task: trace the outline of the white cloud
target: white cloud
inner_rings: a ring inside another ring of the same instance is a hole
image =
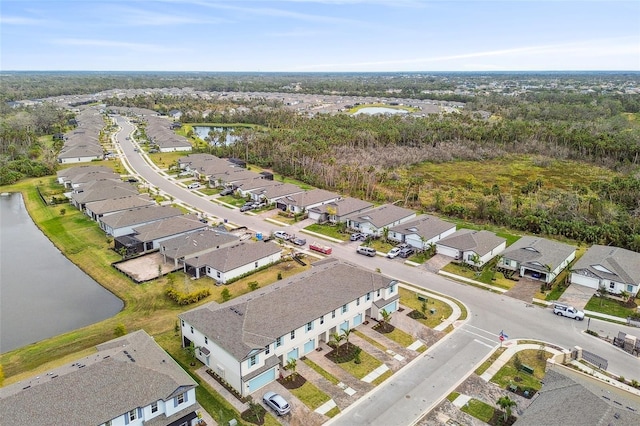
[[[162,45],[159,45],[109,40],[86,39],[68,38],[54,39],[51,43],[66,46],[76,46],[99,47],[117,48],[121,49],[146,52],[167,52],[173,50],[175,50]]]

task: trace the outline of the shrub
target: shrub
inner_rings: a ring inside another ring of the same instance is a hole
[[[224,288],[221,293],[222,298],[224,302],[225,302],[231,299],[231,294],[228,288]]]
[[[114,330],[114,335],[117,337],[121,337],[128,333],[127,332],[124,324],[119,324],[117,325]]]
[[[210,295],[210,290],[205,288],[194,292],[188,293],[183,293],[179,291],[172,287],[171,287],[166,290],[166,294],[169,298],[173,300],[179,305],[186,305],[198,302],[200,300]]]

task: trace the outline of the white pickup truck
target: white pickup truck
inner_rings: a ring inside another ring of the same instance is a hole
[[[563,316],[578,320],[584,320],[585,313],[571,306],[562,304],[555,304],[553,310],[554,314]]]

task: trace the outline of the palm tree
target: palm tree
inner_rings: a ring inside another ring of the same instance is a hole
[[[289,358],[287,362],[287,369],[291,371],[291,379],[295,378],[296,373],[297,374],[296,370],[297,366],[297,360],[293,358]]]
[[[346,343],[347,350],[348,350],[349,344],[349,338],[351,331],[351,329],[347,328],[342,331],[342,336],[344,339]]]
[[[497,400],[497,404],[502,408],[504,412],[504,416],[503,418],[505,422],[506,422],[511,415],[512,411],[512,407],[516,407],[517,403],[516,401],[512,400],[507,396],[502,396]]]
[[[340,342],[344,339],[344,335],[336,332],[332,333],[331,334],[331,338],[335,343],[336,349],[336,353],[340,354],[339,353]]]

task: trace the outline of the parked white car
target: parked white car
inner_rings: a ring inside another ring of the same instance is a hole
[[[196,182],[190,184],[186,187],[189,189],[196,189],[200,187],[200,184]]]
[[[577,309],[573,307],[568,305],[560,304],[556,303],[553,310],[554,314],[559,315],[578,320],[583,320],[585,315],[584,312]]]
[[[397,247],[393,247],[387,254],[386,257],[389,258],[394,258],[398,256],[401,250],[401,249]]]

